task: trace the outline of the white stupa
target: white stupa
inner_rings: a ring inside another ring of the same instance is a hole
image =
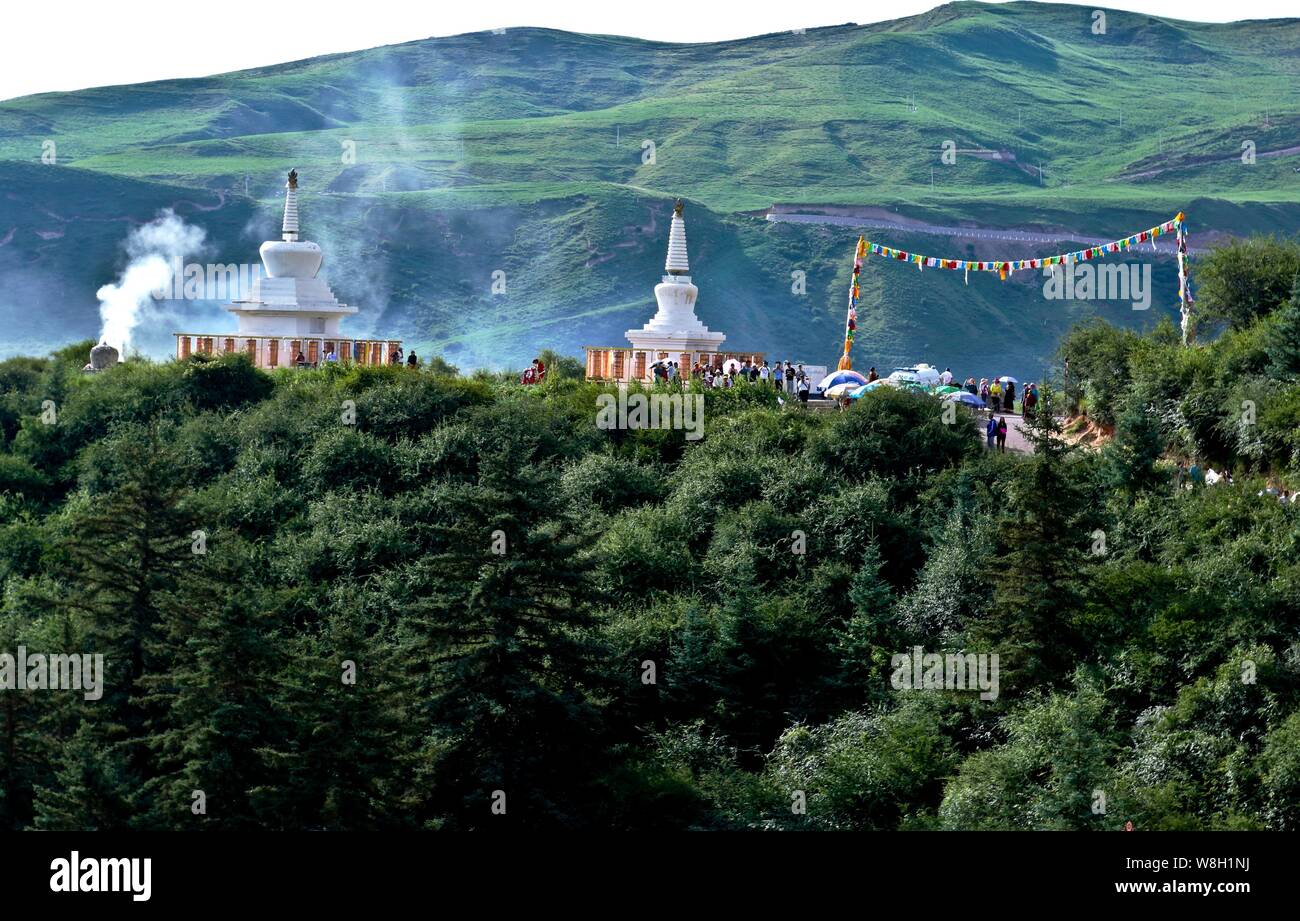
[[[694,309],[699,291],[690,279],[682,201],[678,200],[675,205],[671,225],[665,269],[667,273],[654,291],[658,307],[657,313],[640,329],[628,330],[625,334],[633,349],[654,352],[668,352],[675,356],[680,353],[714,353],[725,339],[725,334],[712,331],[697,318]]]
[[[259,249],[264,271],[254,279],[249,296],[224,306],[237,318],[237,332],[176,332],[176,359],[185,361],[193,354],[217,355],[231,353],[245,354],[258,367],[269,369],[343,361],[369,365],[386,365],[400,360],[401,339],[354,338],[339,330],[342,318],[358,313],[358,308],[340,303],[325,282],[317,276],[323,261],[322,250],[316,243],[300,240],[297,171],[292,169],[287,178],[281,239],[266,241]]]
[[[322,337],[338,337],[340,320],[345,316],[358,313],[357,308],[341,304],[324,281],[317,277],[323,258],[321,248],[314,242],[300,241],[296,170],[290,170],[287,181],[281,239],[263,242],[259,250],[265,273],[255,278],[250,298],[236,301],[226,307],[238,318],[238,336]]]

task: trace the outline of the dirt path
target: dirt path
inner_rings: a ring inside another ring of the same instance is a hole
[[[181,199],[173,202],[170,206],[174,212],[180,205],[189,205],[197,212],[209,212],[221,209],[226,204],[226,191],[219,189],[214,191],[218,198],[217,204],[212,205],[206,205],[187,199]]]
[[[1153,177],[1173,169],[1219,162],[1224,163],[1241,163],[1240,158],[1236,156],[1226,159],[1216,156],[1191,157],[1172,166],[1154,168],[1138,172],[1126,174],[1106,179],[1107,182],[1123,182]],[[1300,153],[1300,145],[1281,149],[1259,152],[1255,155],[1257,159],[1264,159],[1290,155]]]
[[[994,416],[999,419],[1005,418],[1008,425],[1008,431],[1006,444],[1007,450],[1018,453],[1029,454],[1033,453],[1033,447],[1025,435],[1027,426],[1022,416],[1016,414],[999,412]],[[980,439],[982,444],[987,444],[986,428],[988,419],[981,414],[980,419]]]

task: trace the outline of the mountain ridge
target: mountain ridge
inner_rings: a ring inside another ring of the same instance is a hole
[[[1290,87],[1300,72],[1300,19],[1204,24],[1107,10],[1108,36],[1089,37],[1091,7],[958,2],[893,22],[828,26],[713,43],[679,44],[528,28],[419,40],[211,76],[27,97],[0,103],[0,181],[9,192],[0,199],[0,281],[40,275],[31,306],[0,293],[0,314],[15,320],[7,350],[43,350],[96,333],[94,291],[122,268],[122,226],[143,223],[175,199],[211,195],[218,208],[186,212],[204,228],[220,261],[251,261],[261,234],[273,234],[283,173],[293,165],[303,176],[304,231],[326,248],[326,275],[344,299],[361,305],[357,333],[378,329],[467,367],[520,365],[543,346],[574,354],[582,345],[615,344],[648,316],[666,241],[638,231],[684,197],[702,319],[736,346],[825,363],[838,351],[854,230],[772,225],[751,215],[785,202],[883,208],[930,224],[1015,228],[1064,221],[1087,236],[1122,236],[1187,209],[1193,233],[1294,232],[1300,224],[1299,156],[1264,154],[1300,146],[1300,114]],[[864,360],[973,365],[996,356],[1031,375],[1042,371],[1067,323],[1093,314],[1138,327],[1174,313],[1167,267],[1156,261],[1163,298],[1145,317],[1108,303],[1047,304],[1024,279],[971,281],[871,264],[873,336],[858,338]],[[910,236],[890,230],[879,242],[954,257],[983,248],[976,240]],[[31,173],[46,140],[56,143],[61,184]],[[946,141],[961,150],[1008,150],[1015,162],[962,154],[949,166],[940,159]],[[218,304],[176,306],[172,314],[224,324]],[[152,354],[167,354],[170,330],[150,329],[140,342]],[[117,220],[94,226],[95,203],[117,203]],[[1232,162],[1245,139],[1261,153],[1252,166]],[[490,278],[499,269],[510,279],[505,296],[491,294]],[[1005,245],[1009,259],[1050,253]],[[973,311],[982,342],[961,333]],[[791,290],[796,270],[808,279],[805,295]],[[916,328],[919,314],[933,316],[934,329]]]

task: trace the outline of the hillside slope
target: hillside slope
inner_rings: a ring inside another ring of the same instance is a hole
[[[1187,210],[1193,232],[1295,231],[1300,219],[1300,118],[1294,89],[1300,69],[1300,20],[1203,25],[1109,11],[1106,35],[1092,35],[1092,8],[962,2],[904,20],[865,26],[845,25],[715,44],[677,45],[531,29],[432,39],[209,78],[27,97],[0,106],[0,313],[16,330],[0,352],[33,351],[96,333],[95,290],[120,268],[125,231],[168,206],[206,231],[213,261],[249,261],[274,226],[283,173],[293,165],[304,175],[304,228],[327,249],[326,273],[341,297],[362,307],[354,329],[381,329],[464,366],[520,364],[545,345],[574,353],[582,344],[614,344],[651,312],[671,198],[684,197],[701,317],[735,344],[806,361],[831,361],[837,351],[854,229],[767,223],[760,213],[777,203],[870,206],[944,225],[1041,228],[1082,236],[1117,236]],[[862,359],[882,364],[923,359],[975,372],[1009,368],[1036,375],[1069,322],[1097,311],[1118,322],[1145,326],[1174,309],[1171,262],[1156,259],[1157,302],[1145,313],[1118,302],[1062,303],[1043,300],[1040,279],[971,279],[872,264],[865,277]],[[890,233],[881,241],[938,255],[1028,256],[1066,249]],[[222,322],[214,305],[181,304],[156,317],[140,338],[144,348],[165,353],[174,322]],[[55,142],[57,167],[39,163],[46,141]],[[791,293],[794,271],[806,273],[806,294]],[[506,272],[506,294],[490,292],[496,270]],[[953,166],[939,158],[947,140],[959,151]],[[1244,141],[1255,144],[1256,163],[1240,161]]]

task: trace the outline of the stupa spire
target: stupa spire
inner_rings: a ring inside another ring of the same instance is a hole
[[[697,317],[694,310],[698,292],[690,277],[682,202],[679,198],[675,204],[671,223],[667,258],[665,266],[666,273],[654,290],[658,311],[641,329],[627,331],[626,335],[633,348],[679,355],[688,352],[716,352],[725,337],[723,333],[710,331]]]
[[[294,168],[288,175],[282,228],[283,240],[287,242],[297,242],[299,235],[299,221],[297,197],[297,172]]]
[[[681,199],[676,199],[671,225],[665,268],[669,275],[676,276],[689,275],[689,266],[687,254],[685,228],[683,216],[683,203]]]

